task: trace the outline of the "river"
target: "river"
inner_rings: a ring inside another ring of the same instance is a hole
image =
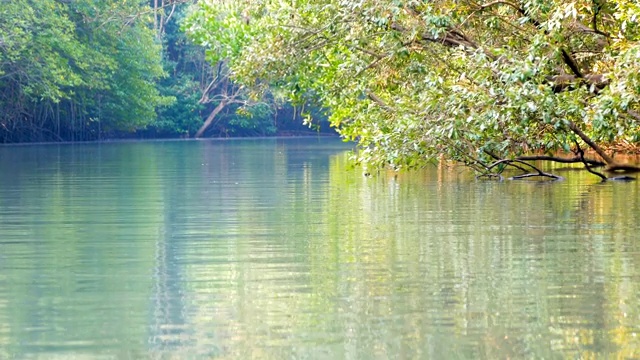
[[[352,146],[333,138],[123,142],[92,144],[61,144],[0,147],[0,358],[39,359],[65,358],[116,359],[164,358],[285,359],[371,359],[640,358],[640,195],[637,182],[601,184],[587,172],[557,169],[567,180],[560,182],[478,181],[460,168],[441,166],[398,175],[384,171],[369,177],[349,164],[347,152]]]

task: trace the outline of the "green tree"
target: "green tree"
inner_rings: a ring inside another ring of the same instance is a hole
[[[275,102],[252,100],[246,96],[246,90],[230,81],[224,61],[210,63],[205,55],[205,47],[194,44],[181,29],[185,17],[189,12],[190,4],[182,0],[173,1],[165,0],[152,0],[150,4],[155,16],[154,26],[163,44],[164,69],[170,75],[159,82],[159,88],[162,94],[173,97],[177,100],[170,105],[159,108],[157,120],[151,124],[144,133],[153,136],[163,136],[200,137],[212,135],[216,136],[269,135],[275,133],[274,112]]]
[[[140,131],[144,136],[161,137],[186,137],[195,133],[201,125],[204,114],[205,108],[199,101],[202,95],[206,80],[210,75],[210,67],[204,59],[204,50],[200,47],[192,44],[181,30],[180,26],[189,8],[189,3],[182,0],[171,1],[165,0],[151,0],[151,5],[154,10],[154,24],[158,38],[162,43],[163,68],[168,75],[160,80],[157,85],[161,94],[176,99],[172,103],[158,108],[157,117],[145,130]]]
[[[331,112],[330,120],[345,138],[360,141],[359,159],[369,164],[399,168],[422,166],[441,157],[462,162],[481,172],[501,171],[501,167],[488,165],[495,159],[512,159],[530,153],[554,153],[560,150],[577,152],[573,161],[584,160],[581,147],[590,146],[611,168],[618,166],[602,146],[638,142],[640,114],[640,27],[637,22],[640,6],[635,0],[452,1],[302,0],[287,2],[222,1],[200,2],[188,28],[220,58],[227,60],[235,81],[261,91],[276,85],[296,102],[312,96]]]
[[[155,40],[154,31],[150,26],[151,14],[145,1],[107,1],[85,0],[72,1],[37,0],[1,1],[0,14],[0,108],[0,141],[87,140],[99,138],[104,134],[132,130],[150,123],[155,117],[155,107],[172,99],[161,96],[156,88],[156,80],[164,75],[161,63],[160,46]]]

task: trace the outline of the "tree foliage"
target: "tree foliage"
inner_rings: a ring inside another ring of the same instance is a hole
[[[157,120],[147,127],[146,135],[169,137],[177,135],[183,137],[273,135],[276,131],[274,118],[277,104],[273,99],[263,98],[263,103],[249,98],[244,88],[235,84],[228,76],[228,71],[224,61],[211,61],[205,57],[206,44],[194,44],[180,28],[190,10],[190,2],[182,0],[152,0],[155,17],[154,25],[163,43],[164,68],[169,75],[158,83],[161,93],[176,99],[172,104],[159,108]]]
[[[211,62],[205,55],[208,44],[196,45],[183,33],[181,26],[195,0],[77,0],[71,1],[49,0],[0,0],[0,142],[57,141],[91,140],[125,136],[148,137],[233,136],[272,135],[284,121],[277,121],[277,109],[282,104],[273,97],[251,98],[245,88],[231,81],[223,61]],[[253,110],[250,105],[259,104]]]
[[[360,159],[374,165],[390,165],[396,168],[420,166],[441,156],[466,163],[482,170],[492,158],[512,158],[525,153],[567,151],[584,143],[595,148],[607,163],[613,161],[597,144],[611,145],[638,141],[640,114],[640,5],[634,0],[586,0],[576,1],[542,0],[513,1],[325,0],[263,1],[242,0],[238,1],[204,1],[191,19],[189,30],[211,46],[210,56],[227,59],[236,81],[258,89],[277,86],[296,102],[312,96],[330,111],[330,120],[345,138],[360,141]]]
[[[155,81],[164,75],[161,63],[161,47],[154,39],[153,29],[148,25],[151,19],[146,1],[107,1],[85,0],[71,1],[37,0],[3,0],[0,4],[0,107],[0,141],[86,140],[98,138],[102,132],[128,131],[149,123],[155,118],[156,107],[171,100],[160,96]]]

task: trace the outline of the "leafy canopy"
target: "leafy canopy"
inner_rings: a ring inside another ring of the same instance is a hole
[[[92,138],[101,131],[127,131],[143,126],[155,119],[157,106],[170,102],[170,98],[160,96],[155,82],[165,74],[162,68],[161,47],[149,25],[151,20],[148,1],[88,0],[65,1],[47,0],[0,0],[0,111],[0,141],[82,139]]]
[[[397,168],[420,166],[441,156],[472,165],[491,156],[503,158],[534,151],[568,150],[578,138],[576,130],[598,143],[638,142],[640,114],[640,4],[635,0],[604,1],[522,0],[497,1],[493,0],[294,0],[290,1],[211,0],[200,2],[188,24],[189,32],[202,43],[208,44],[210,60],[226,59],[236,80],[257,90],[275,86],[296,102],[315,97],[330,113],[330,120],[345,138],[360,141],[360,159],[374,165],[390,165]]]

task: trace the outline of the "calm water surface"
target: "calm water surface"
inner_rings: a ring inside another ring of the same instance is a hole
[[[565,171],[568,180],[560,183],[506,182],[477,182],[457,169],[437,168],[396,176],[384,173],[369,179],[347,165],[345,151],[351,146],[334,139],[273,139],[261,140],[119,143],[0,147],[0,358],[97,358],[356,359],[640,358],[640,194],[637,183],[598,184],[596,178],[586,173]]]

